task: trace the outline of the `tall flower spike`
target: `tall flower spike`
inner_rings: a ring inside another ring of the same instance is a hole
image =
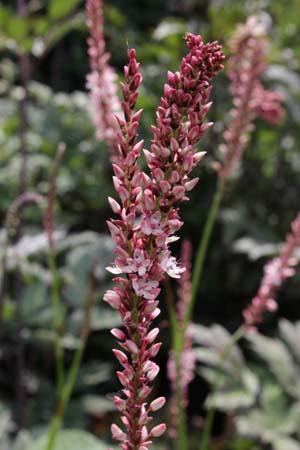
[[[182,328],[186,310],[188,306],[191,296],[191,269],[192,245],[190,241],[185,240],[182,244],[181,255],[181,261],[186,270],[182,275],[179,281],[177,312],[177,320],[178,326]],[[194,378],[196,361],[194,352],[192,348],[192,342],[190,330],[188,326],[185,336],[185,340],[181,357],[180,366],[180,386],[182,390],[183,406],[186,409],[188,405],[188,387],[190,383]],[[171,353],[169,358],[167,367],[168,375],[171,385],[170,413],[171,417],[171,425],[169,429],[170,436],[174,439],[176,438],[179,424],[179,414],[176,396],[177,370],[174,355]]]
[[[233,108],[231,111],[231,119],[223,135],[224,143],[219,147],[222,155],[222,162],[215,162],[214,166],[218,172],[218,175],[224,180],[231,176],[239,164],[242,155],[249,141],[251,132],[255,129],[253,123],[256,118],[260,118],[274,125],[279,123],[284,113],[281,105],[282,97],[280,93],[265,90],[260,81],[261,75],[266,70],[265,53],[267,42],[265,35],[266,31],[263,25],[255,16],[250,16],[245,24],[239,24],[235,33],[229,43],[232,54],[228,63],[229,65],[228,74],[230,81],[230,89],[233,100]]]
[[[116,74],[114,70],[109,64],[110,54],[105,51],[105,43],[103,31],[103,4],[102,0],[86,0],[86,6],[87,24],[90,32],[90,36],[87,41],[88,45],[88,52],[90,61],[91,73],[87,75],[87,86],[90,92],[90,96],[92,105],[96,138],[105,141],[109,148],[112,161],[116,160],[117,150],[116,136],[117,128],[117,123],[115,118],[115,114],[121,111],[119,100],[117,94]]]
[[[165,432],[165,424],[158,425],[150,430],[148,426],[152,419],[151,413],[164,404],[164,399],[160,398],[148,403],[152,382],[158,374],[160,368],[152,361],[162,344],[154,343],[159,329],[151,329],[152,322],[160,313],[157,298],[160,291],[159,284],[166,274],[177,279],[185,269],[180,267],[168,248],[169,243],[177,239],[174,234],[182,225],[176,205],[187,198],[185,193],[192,189],[197,180],[190,180],[187,176],[204,154],[194,151],[193,146],[209,127],[202,122],[209,108],[208,100],[211,88],[211,79],[222,67],[223,56],[217,43],[204,45],[200,36],[188,34],[185,40],[190,51],[182,62],[180,72],[168,76],[169,84],[165,86],[165,94],[157,113],[157,127],[153,127],[154,138],[151,147],[151,152],[145,150],[144,154],[151,173],[150,177],[139,168],[137,162],[143,146],[143,141],[137,142],[137,132],[141,111],[134,111],[138,94],[137,90],[142,80],[134,49],[129,51],[129,64],[124,68],[125,82],[121,84],[124,99],[122,103],[124,119],[118,118],[120,130],[118,134],[119,156],[118,163],[113,165],[115,175],[113,181],[120,203],[110,198],[112,209],[120,218],[109,221],[108,225],[116,245],[116,257],[114,263],[108,270],[117,276],[114,280],[117,286],[105,294],[104,300],[120,312],[125,331],[113,329],[112,333],[119,341],[119,345],[125,352],[115,349],[115,355],[124,369],[116,374],[123,386],[123,395],[115,397],[115,405],[121,411],[124,430],[113,424],[112,431],[114,439],[121,441],[122,450],[146,450],[154,438]]]
[[[287,234],[285,243],[278,257],[276,257],[266,264],[264,271],[264,275],[259,289],[256,295],[252,300],[251,304],[243,312],[245,323],[248,329],[255,330],[255,326],[262,321],[264,312],[269,311],[271,312],[276,311],[277,307],[276,296],[286,279],[294,275],[295,273],[295,267],[299,262],[299,253],[297,257],[296,252],[300,252],[300,214],[299,212],[296,218],[291,225],[291,232]]]

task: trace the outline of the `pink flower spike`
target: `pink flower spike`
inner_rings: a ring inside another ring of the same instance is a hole
[[[160,436],[166,428],[164,424],[154,428],[150,435],[146,426],[152,419],[149,413],[162,407],[165,401],[162,397],[148,404],[148,398],[152,390],[152,383],[159,373],[159,366],[152,360],[160,350],[161,343],[152,344],[158,335],[158,328],[151,329],[153,320],[161,313],[158,305],[161,282],[167,274],[178,279],[185,269],[179,266],[168,245],[178,239],[175,235],[183,224],[179,215],[178,204],[187,199],[187,191],[193,188],[197,181],[189,178],[190,172],[203,155],[195,151],[194,146],[208,128],[204,123],[211,90],[211,80],[222,68],[223,55],[217,42],[204,44],[200,36],[188,34],[186,40],[189,50],[180,67],[180,71],[168,76],[170,84],[165,87],[165,95],[157,109],[157,125],[152,127],[153,137],[150,150],[143,150],[143,142],[138,140],[138,128],[141,111],[134,111],[138,95],[137,89],[142,80],[134,49],[128,52],[129,61],[124,69],[125,81],[121,86],[123,97],[122,103],[123,117],[118,117],[119,131],[117,135],[119,158],[113,167],[114,173],[113,183],[119,198],[118,205],[111,199],[110,203],[118,219],[112,219],[108,224],[116,246],[115,261],[107,270],[117,275],[112,281],[118,285],[114,291],[109,291],[105,296],[118,310],[125,329],[124,333],[117,329],[113,332],[124,352],[115,351],[116,357],[124,367],[117,375],[123,387],[122,392],[114,401],[121,412],[121,419],[126,429],[126,434],[117,429],[112,430],[115,437],[120,439],[122,450],[145,450],[151,443],[150,436]],[[143,172],[137,162],[142,151],[149,169],[148,173]],[[118,294],[118,301],[112,293]]]
[[[262,75],[267,67],[265,60],[265,55],[267,46],[266,35],[266,31],[264,26],[257,17],[252,16],[247,19],[246,24],[239,24],[229,43],[232,54],[228,62],[229,68],[230,89],[233,99],[233,108],[231,112],[231,119],[223,134],[224,143],[220,146],[221,162],[216,162],[212,165],[217,171],[220,178],[224,181],[234,174],[240,163],[241,158],[250,139],[251,132],[254,130],[254,122],[258,117],[274,125],[278,124],[282,118],[284,114],[281,104],[283,99],[280,93],[265,90],[261,82]]]
[[[296,261],[299,265],[299,259],[296,255],[300,248],[300,214],[299,212],[296,218],[291,225],[291,232],[287,234],[285,243],[281,251],[279,256],[274,258],[265,265],[263,278],[257,293],[253,298],[251,304],[243,311],[243,315],[247,329],[248,330],[253,330],[263,319],[263,315],[265,311],[274,312],[277,310],[278,306],[275,299],[278,292],[286,280],[295,273],[294,268]]]
[[[90,33],[87,43],[89,48],[88,52],[90,61],[91,72],[87,77],[87,87],[90,92],[91,103],[93,111],[93,120],[97,139],[104,140],[107,144],[110,151],[111,160],[115,162],[118,158],[117,123],[114,115],[121,110],[120,103],[117,94],[116,74],[114,70],[109,64],[110,54],[105,51],[105,43],[103,29],[103,5],[102,0],[86,0],[86,7],[87,23]]]

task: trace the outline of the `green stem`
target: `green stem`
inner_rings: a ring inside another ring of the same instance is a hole
[[[73,390],[74,386],[81,363],[85,346],[85,340],[81,340],[79,346],[76,351],[74,355],[70,369],[68,374],[66,382],[63,387],[61,394],[61,398],[57,405],[56,412],[51,421],[48,433],[47,443],[46,446],[46,450],[52,450],[55,448],[55,444],[57,436],[61,428],[64,415],[67,406],[69,402],[70,397]]]
[[[216,411],[216,408],[213,404],[209,409],[206,417],[204,426],[200,442],[200,450],[208,450],[208,447],[215,415]],[[221,354],[220,363],[222,363],[225,360],[234,344],[235,344],[244,336],[245,332],[245,328],[242,324],[231,337],[225,347]],[[218,369],[215,380],[212,387],[211,393],[212,399],[220,387],[222,376],[221,364]]]
[[[49,428],[46,444],[46,450],[51,450],[54,448],[56,440],[57,435],[61,428],[62,422],[62,414],[58,413],[60,414],[55,414],[52,419]]]
[[[56,371],[56,382],[57,398],[59,402],[60,398],[64,381],[64,351],[61,338],[63,321],[64,321],[62,308],[60,304],[59,281],[57,274],[57,270],[55,257],[54,252],[51,246],[49,244],[48,256],[48,260],[50,272],[52,277],[51,296],[52,307],[53,313],[53,324],[55,332],[55,349]]]
[[[193,310],[204,263],[214,224],[217,216],[224,189],[224,183],[219,180],[218,184],[211,206],[200,242],[198,247],[192,278],[191,299],[186,309],[184,319],[181,327],[178,327],[178,323],[174,318],[174,311],[169,306],[169,312],[171,324],[173,340],[173,352],[175,360],[176,378],[176,398],[179,417],[178,437],[177,446],[178,450],[187,450],[187,438],[186,415],[183,406],[183,396],[180,377],[181,362],[187,328],[191,318]]]
[[[184,320],[184,334],[189,322],[190,322],[195,303],[199,285],[202,275],[204,262],[215,222],[219,209],[224,190],[224,183],[219,179],[218,183],[209,212],[202,236],[197,250],[196,257],[193,270],[192,279],[191,297],[186,309]]]
[[[91,314],[94,303],[94,293],[95,285],[93,273],[91,273],[89,286],[89,290],[85,310],[85,315],[81,332],[79,345],[75,352],[68,374],[57,401],[56,411],[51,421],[49,428],[46,447],[46,450],[54,450],[57,436],[61,428],[65,411],[69,402],[81,364],[87,339],[89,335]]]
[[[179,421],[178,426],[178,439],[176,444],[177,450],[187,450],[188,446],[187,439],[187,434],[186,415],[185,410],[183,406],[183,394],[181,380],[181,352],[176,351],[174,355],[175,360],[176,380],[176,398],[178,413],[178,417]]]

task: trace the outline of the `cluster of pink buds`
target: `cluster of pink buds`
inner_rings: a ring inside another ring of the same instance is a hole
[[[265,35],[266,31],[263,25],[255,16],[250,16],[245,24],[239,24],[236,31],[229,44],[232,54],[229,60],[229,68],[228,73],[230,80],[230,89],[233,100],[233,108],[231,111],[231,119],[223,135],[224,143],[219,147],[222,155],[222,162],[215,162],[214,164],[219,176],[224,180],[231,176],[239,164],[243,152],[249,141],[251,132],[255,129],[253,123],[256,118],[260,118],[274,125],[279,123],[284,113],[280,104],[282,97],[280,93],[274,92],[264,89],[260,80],[262,73],[266,70],[265,53],[267,43]]]
[[[105,42],[103,32],[103,7],[102,0],[86,0],[86,6],[87,24],[90,31],[90,36],[87,41],[88,45],[88,52],[90,60],[91,73],[87,75],[87,86],[89,90],[93,111],[92,115],[95,128],[96,138],[105,141],[109,148],[112,160],[115,159],[117,152],[117,143],[116,139],[117,125],[115,115],[121,110],[119,100],[117,94],[116,74],[113,68],[109,64],[110,54],[105,51]]]
[[[179,368],[180,373],[178,373],[178,369],[176,366],[176,362],[173,354],[171,353],[169,358],[167,367],[169,379],[171,383],[171,396],[170,403],[171,425],[169,429],[169,434],[173,439],[177,437],[177,433],[179,422],[179,412],[177,402],[176,394],[178,378],[180,383],[180,387],[182,391],[183,408],[186,409],[188,405],[188,387],[195,375],[195,369],[196,361],[194,352],[192,348],[192,342],[190,328],[188,327],[186,332]],[[189,304],[191,296],[191,267],[192,245],[190,241],[185,240],[182,245],[181,254],[181,261],[186,270],[182,275],[179,281],[177,312],[177,324],[182,330],[186,309]]]
[[[154,343],[159,329],[150,329],[153,321],[160,313],[158,306],[159,284],[167,273],[170,277],[179,278],[184,269],[178,265],[175,257],[171,256],[169,244],[177,239],[175,234],[182,226],[177,207],[178,203],[188,199],[186,193],[196,185],[197,179],[190,179],[188,175],[205,154],[194,149],[194,145],[210,126],[202,123],[210,106],[209,99],[212,78],[221,70],[224,57],[217,42],[204,44],[201,37],[187,34],[186,41],[189,53],[182,61],[180,71],[168,74],[168,82],[164,89],[164,95],[157,110],[157,125],[152,128],[154,136],[150,151],[143,150],[150,172],[150,176],[141,170],[137,162],[143,147],[143,141],[137,141],[137,133],[141,111],[134,112],[138,94],[137,90],[142,80],[134,49],[129,51],[129,64],[124,68],[125,82],[121,84],[124,99],[121,104],[125,119],[118,118],[120,130],[118,134],[119,153],[118,162],[113,164],[115,189],[120,199],[120,203],[110,197],[110,202],[113,212],[119,216],[108,223],[116,248],[116,257],[113,265],[107,269],[118,276],[112,280],[118,285],[105,293],[104,300],[120,312],[125,331],[113,328],[112,333],[117,339],[122,350],[113,351],[123,368],[117,375],[123,387],[122,396],[115,396],[115,405],[121,411],[122,429],[116,424],[112,425],[113,438],[120,441],[122,450],[146,450],[151,443],[153,437],[157,437],[164,433],[167,426],[163,423],[148,429],[152,418],[151,413],[164,405],[165,399],[161,397],[149,403],[148,398],[152,390],[151,385],[160,369],[153,359],[160,349],[161,343]]]
[[[263,318],[263,313],[266,311],[274,312],[277,308],[276,295],[286,279],[294,275],[295,273],[295,267],[299,262],[299,254],[297,257],[296,252],[300,252],[300,212],[291,225],[291,232],[286,237],[286,241],[281,251],[279,256],[267,263],[264,269],[264,276],[260,287],[255,297],[253,298],[250,306],[244,310],[243,314],[246,325],[248,329],[255,331],[255,325],[261,322]]]

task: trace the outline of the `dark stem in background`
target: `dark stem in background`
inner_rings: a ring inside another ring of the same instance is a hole
[[[57,178],[63,155],[66,149],[65,143],[60,143],[57,149],[50,181],[47,203],[47,207],[44,219],[44,227],[48,240],[48,263],[52,278],[51,289],[51,298],[53,313],[53,327],[55,331],[55,353],[56,375],[56,381],[57,397],[60,398],[64,382],[64,349],[62,343],[62,339],[65,313],[64,308],[60,301],[60,283],[56,263],[56,254],[53,234],[54,230],[54,204],[56,196],[57,186]]]
[[[24,371],[24,345],[22,337],[22,308],[21,304],[22,288],[22,278],[20,273],[16,273],[14,288],[14,296],[16,305],[15,318],[15,419],[17,431],[23,428],[24,424],[25,406],[25,392],[23,379]],[[27,177],[28,150],[27,146],[26,137],[28,128],[27,105],[27,86],[29,78],[30,61],[28,55],[25,55],[20,49],[19,58],[19,63],[20,83],[23,89],[22,96],[19,103],[20,127],[19,135],[20,139],[20,169],[19,178],[20,182],[18,196],[22,195],[27,189],[28,182]],[[17,14],[21,17],[26,17],[26,0],[17,0]],[[21,237],[22,231],[22,217],[21,215],[15,237],[16,242]]]
[[[79,343],[72,360],[71,365],[65,376],[64,359],[64,351],[62,339],[65,317],[65,311],[60,299],[60,282],[56,262],[55,240],[53,235],[54,229],[54,205],[57,189],[57,178],[66,147],[64,143],[60,143],[56,153],[53,168],[50,179],[46,211],[44,219],[44,227],[48,240],[48,258],[49,266],[52,278],[51,289],[51,294],[53,313],[53,325],[55,333],[56,390],[56,405],[55,412],[49,425],[45,446],[46,450],[53,450],[55,447],[56,440],[63,423],[64,414],[69,402],[81,364],[85,347],[90,331],[91,312],[94,304],[96,287],[94,273],[94,265],[92,266],[88,282],[88,289]]]

